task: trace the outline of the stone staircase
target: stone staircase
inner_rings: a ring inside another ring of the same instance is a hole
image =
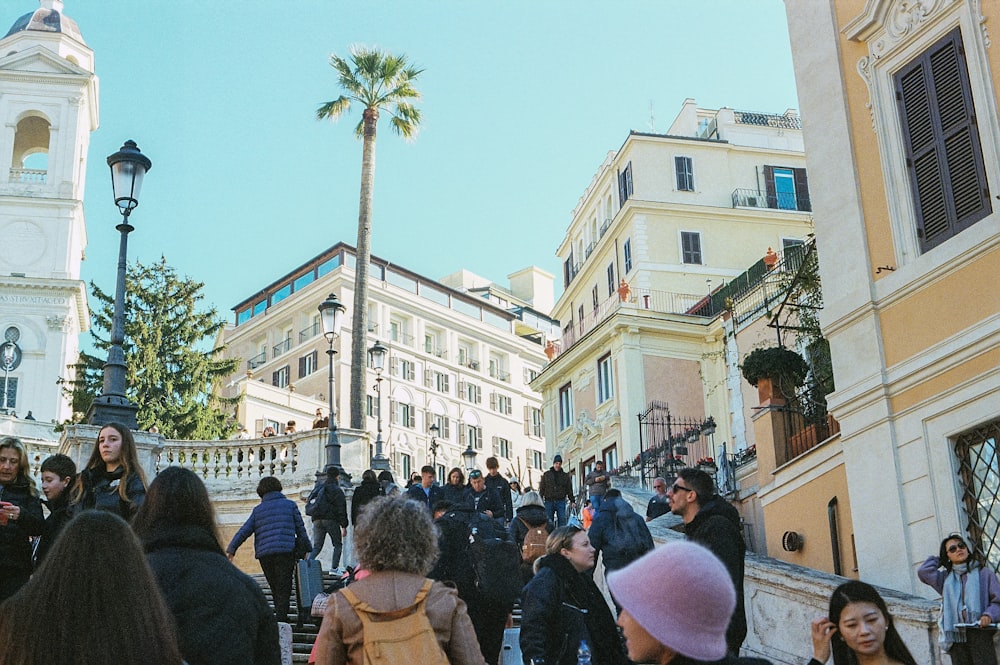
[[[319,626],[319,620],[313,621],[309,615],[310,611],[309,607],[302,608],[301,622],[300,618],[294,579],[293,580],[293,590],[290,603],[289,618],[292,628],[292,663],[307,663],[309,654],[317,637]],[[273,609],[273,601],[270,588],[262,573],[250,575],[258,583]],[[324,589],[334,583],[334,576],[330,573],[324,570]]]

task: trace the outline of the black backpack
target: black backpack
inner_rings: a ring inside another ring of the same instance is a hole
[[[483,601],[509,610],[520,595],[523,585],[520,569],[522,558],[521,552],[516,543],[496,534],[496,530],[480,530],[473,524],[470,528],[470,544],[469,549],[474,568],[476,593]]]
[[[306,515],[312,517],[318,514],[322,515],[329,512],[329,502],[326,497],[325,484],[321,484],[312,490],[307,500],[305,511]]]

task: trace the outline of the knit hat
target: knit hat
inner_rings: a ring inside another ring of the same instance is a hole
[[[560,454],[556,454],[553,459],[553,463],[562,463],[563,460]]]
[[[684,541],[669,543],[650,552],[625,568],[608,574],[607,582],[613,597],[652,637],[679,654],[700,661],[713,661],[723,658],[727,653],[726,630],[736,604],[734,585],[725,567],[714,554],[702,546]]]

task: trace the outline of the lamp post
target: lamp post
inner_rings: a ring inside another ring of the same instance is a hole
[[[462,454],[463,461],[467,472],[476,469],[476,461],[477,453],[472,447],[470,442],[466,450]]]
[[[341,470],[339,433],[337,428],[334,395],[334,357],[336,353],[334,349],[334,340],[339,334],[340,320],[345,308],[340,302],[335,294],[331,293],[318,307],[320,314],[322,330],[329,344],[328,354],[329,358],[329,368],[328,383],[329,401],[328,438],[326,446],[326,465],[332,465]]]
[[[439,448],[439,444],[437,443],[436,438],[440,430],[439,426],[435,423],[429,426],[429,430],[431,434],[431,440],[428,447],[433,459],[432,463],[435,470],[435,476],[437,473],[437,463],[436,465],[437,452]]]
[[[376,471],[389,470],[390,466],[389,460],[383,454],[381,402],[381,390],[382,374],[388,349],[377,340],[375,344],[367,350],[373,368],[376,373],[377,415],[376,455],[371,459],[371,468]]]
[[[103,389],[101,395],[94,400],[88,415],[88,422],[97,425],[103,425],[109,422],[120,422],[131,430],[137,429],[136,415],[138,407],[126,398],[126,367],[123,349],[125,316],[125,292],[128,234],[135,228],[129,223],[131,211],[137,206],[144,175],[151,169],[151,160],[142,154],[133,140],[127,140],[120,150],[107,158],[111,173],[115,202],[122,215],[122,222],[115,227],[120,233],[120,243],[112,325],[108,358],[104,366]]]

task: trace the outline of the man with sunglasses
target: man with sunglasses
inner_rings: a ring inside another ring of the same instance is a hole
[[[678,473],[677,479],[667,493],[672,513],[681,517],[685,525],[685,538],[704,546],[714,553],[723,562],[733,581],[736,591],[736,606],[726,632],[726,640],[730,655],[737,656],[747,633],[743,591],[745,544],[743,539],[741,519],[737,510],[725,499],[715,494],[713,479],[708,473],[697,469],[685,468]]]

